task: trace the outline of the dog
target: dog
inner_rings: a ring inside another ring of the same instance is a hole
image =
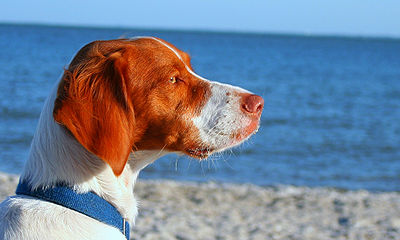
[[[241,88],[208,80],[196,74],[191,66],[189,55],[164,40],[153,37],[137,37],[135,38],[92,42],[83,47],[76,55],[45,102],[25,167],[21,175],[17,195],[7,198],[0,206],[0,239],[16,240],[129,239],[129,223],[133,224],[138,212],[133,187],[140,171],[161,156],[171,153],[183,154],[202,160],[214,153],[236,146],[247,139],[258,130],[264,103],[263,98]]]

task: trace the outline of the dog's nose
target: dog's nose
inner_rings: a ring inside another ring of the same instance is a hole
[[[242,95],[242,100],[241,107],[244,112],[248,114],[257,115],[255,116],[260,116],[264,105],[264,101],[263,98],[257,95],[251,94],[247,94],[243,96]]]

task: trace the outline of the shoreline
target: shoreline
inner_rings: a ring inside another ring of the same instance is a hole
[[[185,239],[190,240],[207,239],[252,239],[256,240],[277,239],[400,239],[400,192],[372,192],[364,190],[343,190],[326,187],[303,187],[284,185],[262,187],[250,184],[240,184],[207,182],[203,183],[191,182],[178,182],[170,180],[139,180],[135,186],[135,194],[139,204],[139,214],[131,234],[136,239]],[[19,176],[0,172],[0,202],[8,195],[13,195]]]

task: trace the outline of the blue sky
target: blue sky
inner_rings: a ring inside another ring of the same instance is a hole
[[[171,0],[147,0],[138,1],[100,0],[94,1],[80,0],[57,1],[53,0],[3,0],[0,6],[0,22],[33,23],[94,26],[107,26],[196,30],[212,30],[278,33],[288,33],[322,35],[343,35],[400,37],[400,0],[261,0],[199,0],[195,1]]]

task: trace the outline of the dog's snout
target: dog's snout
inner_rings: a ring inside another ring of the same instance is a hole
[[[243,96],[242,95],[241,104],[242,111],[246,112],[245,113],[259,116],[261,113],[264,105],[264,101],[263,98],[257,95],[251,94],[247,94]]]

